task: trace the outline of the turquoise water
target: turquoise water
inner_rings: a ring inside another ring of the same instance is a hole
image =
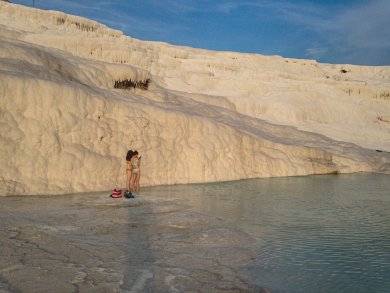
[[[245,231],[257,240],[256,247],[258,259],[249,266],[242,269],[242,273],[253,283],[263,287],[271,288],[271,292],[390,292],[390,176],[379,174],[353,174],[349,175],[277,178],[208,184],[162,187],[152,190],[168,197],[185,197],[194,208],[200,211],[213,214],[223,219],[229,225]]]

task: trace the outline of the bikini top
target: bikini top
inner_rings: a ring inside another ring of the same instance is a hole
[[[132,164],[134,167],[137,167],[139,162],[139,160],[137,159],[135,160],[134,161]]]

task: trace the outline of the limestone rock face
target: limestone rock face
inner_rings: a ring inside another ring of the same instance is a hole
[[[372,67],[320,64],[310,60],[298,60],[228,52],[215,52],[133,39],[94,21],[54,11],[46,11],[0,2],[0,103],[1,107],[0,134],[0,195],[31,194],[58,194],[104,190],[125,185],[125,156],[128,149],[137,149],[143,157],[141,185],[151,185],[217,181],[264,177],[353,172],[390,172],[390,67]]]

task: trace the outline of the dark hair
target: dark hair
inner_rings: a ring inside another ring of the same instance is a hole
[[[133,155],[136,153],[131,150],[130,149],[127,153],[126,157],[126,161],[130,161],[133,156]]]

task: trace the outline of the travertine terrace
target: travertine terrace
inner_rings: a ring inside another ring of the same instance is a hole
[[[128,149],[137,149],[143,156],[142,185],[151,185],[219,181],[262,177],[354,172],[390,172],[390,66],[370,67],[343,65],[320,64],[312,60],[287,59],[277,56],[210,51],[169,45],[164,43],[139,41],[91,20],[54,11],[38,10],[0,1],[0,95],[1,99],[0,166],[0,195],[33,194],[59,194],[103,190],[123,186],[125,182],[125,155]]]

